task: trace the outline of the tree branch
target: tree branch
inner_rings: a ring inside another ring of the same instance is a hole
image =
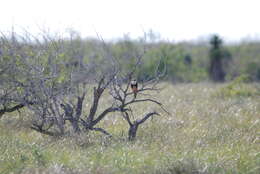
[[[38,126],[34,125],[35,126],[31,126],[30,128],[40,133],[51,136],[55,136],[56,134],[52,132],[45,130],[44,130]]]
[[[111,108],[108,108],[101,113],[91,124],[93,127],[95,125],[105,117],[108,113],[117,111],[121,111],[121,109],[117,107],[113,108],[114,107],[109,107]]]
[[[123,113],[122,114],[124,119],[125,117],[125,119],[131,127],[132,125],[133,127],[133,124],[130,119],[129,114],[126,112],[125,112]]]
[[[103,78],[99,81],[98,86],[98,88],[94,87],[93,96],[94,99],[91,107],[90,110],[88,118],[88,122],[92,122],[96,113],[98,107],[99,101],[100,98],[104,90],[105,89],[101,87],[102,83],[104,82],[104,78]]]
[[[91,128],[90,130],[98,131],[110,137],[112,137],[112,135],[105,130],[101,128]]]
[[[80,116],[81,116],[82,111],[82,107],[86,92],[85,94],[85,91],[81,97],[78,97],[78,99],[76,111],[75,119],[78,121]]]
[[[147,114],[140,120],[138,120],[137,119],[136,124],[139,125],[143,123],[149,118],[154,115],[160,115],[156,112],[152,112]]]
[[[162,106],[162,103],[159,102],[155,100],[151,99],[140,99],[138,100],[132,100],[124,104],[126,105],[123,106],[126,106],[133,103],[142,102],[146,102],[147,101],[152,102],[160,106]]]
[[[26,106],[27,105],[20,103],[22,104],[18,104],[12,107],[8,108],[4,107],[4,108],[0,110],[0,118],[7,112],[13,112],[18,110]],[[33,103],[32,102],[28,102],[28,104],[32,105]]]

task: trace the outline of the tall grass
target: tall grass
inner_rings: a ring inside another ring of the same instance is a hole
[[[253,95],[234,97],[217,97],[215,92],[223,89],[223,85],[207,84],[182,84],[174,85],[163,83],[164,88],[160,94],[152,94],[161,101],[170,113],[169,115],[161,111],[161,116],[156,116],[141,126],[135,142],[126,141],[127,133],[127,124],[123,122],[119,115],[111,115],[100,124],[113,134],[113,139],[108,139],[100,134],[91,132],[80,135],[70,135],[60,138],[47,137],[30,130],[26,127],[28,120],[24,118],[27,112],[23,111],[20,117],[16,113],[4,116],[0,122],[0,173],[20,173],[24,174],[39,173],[68,173],[115,174],[129,173],[178,174],[183,173],[192,174],[196,173],[207,174],[260,174],[260,95]],[[149,110],[160,109],[144,103],[134,108],[135,115],[140,115]]]

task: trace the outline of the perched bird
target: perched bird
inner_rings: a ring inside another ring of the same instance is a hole
[[[136,80],[132,80],[131,83],[131,87],[134,94],[135,99],[138,91],[138,84]]]

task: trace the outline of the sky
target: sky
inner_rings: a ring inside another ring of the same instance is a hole
[[[260,24],[259,20],[260,14],[260,0],[0,0],[0,31],[4,32],[13,30],[18,31],[27,31],[34,34],[44,31],[63,33],[72,29],[77,31],[84,37],[96,37],[97,33],[105,39],[113,39],[122,38],[125,34],[132,38],[137,38],[150,30],[160,34],[160,38],[175,41],[187,41],[201,39],[212,34],[218,34],[228,41],[239,41],[242,39],[249,38],[253,39],[260,38]]]

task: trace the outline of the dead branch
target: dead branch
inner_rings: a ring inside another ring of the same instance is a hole
[[[0,118],[7,112],[13,112],[18,110],[24,107],[26,105],[22,104],[17,104],[19,105],[16,105],[12,107],[8,108],[4,107],[4,108],[0,110]]]
[[[51,136],[55,136],[59,134],[55,134],[54,132],[51,132],[47,130],[41,129],[43,128],[37,125],[32,125],[30,128],[40,133]]]
[[[147,114],[141,119],[136,121],[136,124],[139,125],[143,123],[149,118],[154,115],[160,115],[156,112],[152,112]]]
[[[101,128],[93,128],[89,129],[92,130],[100,132],[110,137],[112,137],[112,135],[105,130]]]
[[[90,110],[89,114],[87,118],[87,122],[89,122],[89,123],[93,121],[95,115],[98,107],[99,101],[101,96],[104,91],[104,88],[101,87],[104,82],[104,78],[103,78],[99,81],[97,89],[95,86],[93,89],[93,102],[91,107]]]

